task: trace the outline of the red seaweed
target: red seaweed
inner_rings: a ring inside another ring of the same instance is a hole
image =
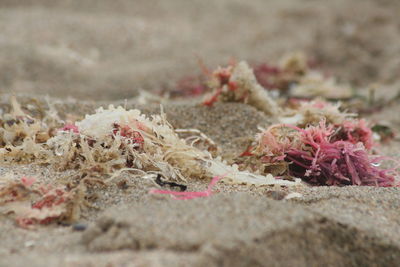
[[[373,134],[372,129],[368,127],[366,121],[362,119],[360,120],[349,120],[344,122],[343,125],[343,130],[347,140],[354,144],[359,143],[357,142],[362,142],[366,149],[368,149],[368,150],[372,148],[374,144],[373,139]]]
[[[343,140],[336,140],[335,135],[334,126],[327,126],[323,120],[318,126],[312,126],[305,129],[301,129],[293,126],[287,126],[295,129],[301,133],[300,137],[303,144],[302,148],[290,148],[286,153],[286,160],[292,162],[289,166],[289,173],[294,176],[299,177],[312,184],[321,185],[358,185],[381,186],[397,186],[394,170],[388,170],[382,169],[377,166],[382,157],[372,157],[361,142],[355,143],[355,139]]]
[[[268,64],[264,63],[253,66],[254,70],[254,73],[258,83],[266,89],[269,90],[277,88],[276,80],[278,75],[281,73],[281,69],[279,67],[268,65],[270,64]]]
[[[267,153],[262,158],[263,161],[270,162],[275,162],[278,160],[284,160],[289,163],[288,168],[289,174],[295,177],[298,177],[307,182],[314,185],[356,185],[379,186],[387,187],[400,185],[396,180],[397,172],[393,169],[383,169],[379,167],[379,163],[388,158],[384,157],[370,155],[367,148],[372,147],[372,133],[365,123],[365,121],[354,121],[339,127],[335,125],[329,125],[323,120],[316,126],[309,126],[304,129],[290,125],[277,125],[273,126],[263,133],[260,143],[263,153]],[[272,132],[273,129],[278,129],[281,128],[287,128],[295,130],[290,139],[281,137],[279,132]],[[292,141],[298,138],[297,142]]]
[[[118,134],[121,136],[126,138],[131,142],[137,146],[139,150],[142,150],[144,146],[144,139],[142,135],[139,131],[134,130],[128,126],[121,126],[117,123],[114,123],[114,127],[113,132],[114,135]],[[137,124],[138,129],[144,130],[144,129],[138,121]]]

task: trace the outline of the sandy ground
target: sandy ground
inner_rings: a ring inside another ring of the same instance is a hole
[[[178,78],[199,73],[198,56],[210,67],[228,62],[231,57],[256,62],[268,61],[275,62],[286,52],[301,50],[306,52],[321,68],[345,81],[362,88],[375,84],[382,84],[381,96],[394,95],[399,90],[400,55],[400,3],[394,0],[366,1],[321,1],[315,0],[261,1],[155,1],[59,1],[38,0],[34,1],[0,1],[0,77],[1,107],[7,107],[9,93],[18,94],[22,102],[32,96],[42,100],[44,95],[49,95],[60,114],[72,113],[80,117],[101,105],[122,104],[126,98],[127,107],[137,107],[149,114],[160,112],[158,105],[139,105],[135,98],[141,90],[156,92],[165,89],[173,89]],[[289,190],[301,193],[303,197],[291,200],[283,200],[289,189],[217,185],[218,194],[206,199],[183,201],[147,195],[148,190],[155,185],[149,182],[133,180],[127,188],[97,188],[93,192],[94,208],[85,212],[81,222],[89,227],[84,231],[76,231],[70,226],[52,225],[31,230],[20,229],[8,217],[0,217],[0,266],[205,266],[394,266],[399,262],[400,244],[399,189],[360,187],[333,188],[300,186]],[[248,137],[257,133],[257,126],[268,126],[272,119],[244,104],[219,104],[211,109],[197,105],[195,100],[164,104],[169,121],[177,128],[198,128],[212,138],[226,154],[239,154]],[[46,180],[59,179],[72,173],[60,173],[47,166],[0,166],[0,176],[10,171],[18,175],[31,175]],[[397,132],[400,128],[399,105],[395,103],[376,114],[369,115],[371,120],[388,122]],[[395,140],[380,148],[385,155],[398,157],[399,142]],[[189,180],[189,190],[200,190],[206,187],[207,181]],[[123,174],[118,179],[129,179],[129,174]]]

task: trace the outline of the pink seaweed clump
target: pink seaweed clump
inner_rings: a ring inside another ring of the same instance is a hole
[[[345,140],[335,138],[334,126],[327,126],[324,120],[317,126],[313,126],[303,129],[293,126],[285,125],[300,132],[300,139],[303,145],[300,148],[296,147],[289,148],[285,153],[286,156],[285,160],[291,162],[289,166],[289,173],[294,176],[301,178],[305,181],[317,185],[361,185],[389,187],[398,185],[395,178],[396,174],[394,169],[382,169],[378,167],[379,163],[384,157],[374,157],[369,154],[362,142],[354,143],[354,139]]]
[[[279,67],[270,65],[265,63],[263,63],[254,66],[254,73],[258,83],[268,90],[273,89],[274,89],[279,86],[275,83],[279,75],[282,71]]]
[[[360,120],[350,120],[344,121],[342,127],[343,127],[343,131],[346,135],[347,136],[343,137],[354,144],[359,143],[357,142],[362,142],[366,149],[370,150],[373,146],[374,145],[373,138],[373,133],[371,129],[367,125],[366,121],[362,119]]]

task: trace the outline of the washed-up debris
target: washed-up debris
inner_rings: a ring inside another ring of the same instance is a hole
[[[171,181],[185,181],[187,177],[194,177],[198,178],[219,176],[223,174],[228,173],[224,178],[224,182],[261,185],[276,184],[288,185],[295,184],[294,182],[277,180],[271,176],[257,175],[239,171],[237,167],[228,165],[219,158],[213,158],[207,150],[200,150],[182,140],[167,121],[163,112],[159,115],[153,115],[152,120],[141,114],[139,110],[126,110],[121,107],[115,108],[111,106],[107,109],[99,109],[95,114],[86,116],[84,120],[75,123],[79,129],[79,140],[90,140],[89,144],[81,145],[84,150],[78,152],[86,159],[90,159],[90,163],[96,164],[96,157],[91,155],[93,147],[97,146],[98,152],[104,154],[104,149],[108,147],[114,147],[113,152],[117,157],[111,161],[114,165],[117,160],[122,166],[141,171],[159,174]],[[68,149],[73,149],[75,156],[77,147],[66,146],[59,158],[72,154]],[[65,138],[65,134],[61,134],[50,141],[54,142],[58,138]],[[110,161],[103,161],[103,165],[106,164],[111,168]],[[108,140],[113,142],[104,146],[104,140]],[[59,139],[58,144],[63,143]],[[143,175],[139,172],[138,176]]]
[[[194,97],[203,95],[207,90],[206,81],[205,82],[205,77],[201,75],[197,76],[188,76],[184,77],[177,81],[176,85],[174,89],[168,91],[168,96],[172,98],[177,97]]]
[[[72,229],[75,231],[85,231],[87,229],[88,225],[84,223],[76,223],[72,225]]]
[[[179,188],[179,189],[181,192],[186,191],[187,187],[186,185],[180,184],[173,182],[164,181],[161,179],[161,175],[159,174],[155,180],[156,183],[162,187],[167,185],[173,188]]]
[[[291,176],[298,177],[307,182],[317,185],[361,185],[384,186],[398,186],[397,175],[396,169],[385,169],[379,168],[379,163],[386,158],[369,154],[365,146],[370,144],[370,130],[366,130],[367,133],[357,134],[352,135],[355,128],[351,127],[347,129],[343,128],[339,130],[336,126],[329,124],[328,126],[325,121],[321,121],[318,126],[309,126],[304,129],[294,126],[281,124],[272,126],[259,136],[259,144],[254,153],[259,155],[262,162],[268,165],[275,164],[283,164],[287,167],[287,171]],[[365,129],[363,123],[361,123],[360,129]]]
[[[312,101],[301,101],[298,106],[287,110],[285,115],[279,118],[280,122],[284,124],[293,125],[302,128],[304,128],[311,125],[316,126],[320,125],[321,121],[325,121],[325,123],[332,125],[337,129],[337,136],[354,144],[361,142],[368,150],[372,148],[373,144],[373,133],[367,122],[363,119],[357,119],[357,114],[344,112],[340,110],[340,103],[333,104],[319,99]]]
[[[297,84],[300,80],[310,69],[309,64],[306,57],[303,53],[298,52],[296,53],[291,53],[283,56],[279,64],[273,65],[266,63],[261,63],[253,66],[255,75],[257,80],[265,89],[270,90],[274,90],[278,91],[281,95],[288,95],[290,89],[293,85]]]
[[[311,68],[306,56],[300,52],[286,54],[281,60],[280,64],[276,66],[271,66],[264,63],[255,67],[255,71],[257,79],[263,86],[269,90],[276,90],[290,97],[301,98],[310,98],[321,97],[327,99],[348,99],[352,97],[354,93],[351,87],[347,85],[338,83],[334,77],[328,77],[318,70]]]
[[[345,121],[356,117],[358,114],[343,112],[345,111],[340,110],[341,102],[335,103],[328,102],[321,99],[316,99],[312,101],[291,101],[291,105],[286,109],[282,116],[279,117],[279,121],[283,123],[295,125],[300,127],[304,127],[308,125],[314,125],[318,124],[322,120],[326,120],[327,123],[339,125]]]
[[[58,221],[73,221],[79,218],[84,196],[80,187],[73,190],[68,190],[63,186],[56,186],[48,184],[43,184],[38,182],[33,178],[23,177],[19,180],[15,179],[11,174],[2,178],[0,182],[0,213],[7,214],[11,214],[15,219],[18,225],[24,228],[28,228],[36,224],[47,224]]]
[[[308,73],[299,79],[298,83],[294,84],[290,87],[290,96],[295,97],[303,98],[307,98],[322,97],[328,99],[347,99],[351,98],[354,94],[353,89],[348,85],[343,84],[339,84],[334,77],[325,77],[322,73],[315,71],[309,71]]]
[[[51,114],[51,109],[48,115],[41,119],[34,118],[26,114],[22,109],[15,97],[11,97],[11,109],[10,113],[3,114],[0,118],[0,162],[11,163],[20,163],[29,162],[33,160],[42,157],[42,161],[47,157],[46,152],[43,148],[43,145],[57,132],[57,128],[61,122],[54,118],[54,114]]]
[[[205,99],[204,104],[209,106],[218,101],[241,102],[245,102],[251,105],[253,101],[250,95],[254,88],[257,94],[258,88],[262,88],[267,91],[272,92],[276,95],[287,97],[305,99],[312,99],[316,97],[333,100],[347,100],[355,96],[355,92],[349,85],[342,83],[338,83],[335,77],[326,75],[320,70],[316,69],[313,65],[311,60],[302,52],[297,52],[284,55],[277,65],[264,62],[256,64],[249,65],[245,62],[236,63],[234,60],[226,67],[219,67],[213,73],[201,63],[203,75],[196,75],[186,76],[179,80],[174,89],[168,91],[170,97],[194,97],[199,96],[211,91]],[[258,86],[243,87],[238,89],[238,85],[234,78],[231,77],[235,71],[236,67],[246,63],[246,71],[242,77],[252,83],[256,82]],[[253,105],[261,110],[261,106]]]
[[[152,194],[163,194],[170,195],[174,198],[180,200],[186,200],[210,196],[213,192],[212,191],[213,186],[220,180],[224,177],[222,176],[217,176],[213,178],[205,191],[193,192],[181,192],[165,190],[154,189],[150,190],[151,195]]]
[[[279,111],[279,108],[275,101],[271,98],[266,90],[258,83],[252,70],[246,62],[239,62],[239,63],[231,65],[225,68],[219,68],[213,72],[208,85],[213,91],[210,95],[206,95],[203,105],[211,106],[216,102],[239,102],[246,103],[270,115],[277,115]]]
[[[311,99],[318,97],[329,99],[349,99],[353,94],[352,90],[348,87],[342,85],[338,85],[333,78],[325,78],[321,73],[314,71],[310,71],[304,61],[303,57],[296,55],[284,59],[281,67],[273,67],[266,65],[262,65],[253,71],[246,62],[234,63],[224,68],[219,68],[213,72],[207,86],[213,91],[206,96],[203,105],[211,106],[216,102],[240,102],[249,104],[269,115],[275,116],[281,113],[281,109],[274,99],[270,95],[270,90],[277,90],[281,92],[289,92],[286,96],[304,99]],[[326,102],[325,106],[320,105],[325,101],[319,100],[307,106],[304,103],[301,108],[305,112],[296,116],[305,115],[307,108],[311,111],[307,113],[317,114],[316,109],[318,109],[326,115],[339,108]],[[260,80],[268,90],[267,90],[260,84]]]
[[[32,162],[49,164],[61,170],[70,169],[77,169],[84,173],[90,173],[95,176],[112,176],[116,170],[127,169],[136,177],[143,177],[147,174],[160,175],[171,182],[184,181],[189,177],[202,178],[210,178],[228,172],[229,174],[224,178],[224,182],[245,184],[268,185],[273,184],[291,185],[295,182],[277,180],[271,176],[258,175],[239,171],[238,166],[231,166],[219,158],[215,158],[206,148],[200,149],[193,145],[204,138],[204,144],[215,146],[213,141],[192,129],[186,130],[180,128],[179,133],[189,133],[198,134],[196,138],[181,139],[178,134],[168,122],[163,112],[159,115],[154,115],[150,118],[144,115],[138,110],[126,110],[120,107],[111,106],[107,109],[101,108],[97,110],[95,114],[87,115],[83,120],[72,123],[66,124],[44,143],[35,143],[31,145],[31,139],[24,139],[20,145],[0,148],[0,151],[4,162]]]

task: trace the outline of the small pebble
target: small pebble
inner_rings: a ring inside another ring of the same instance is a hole
[[[77,223],[73,225],[72,228],[74,231],[82,231],[86,230],[87,226],[87,224],[81,223]]]

